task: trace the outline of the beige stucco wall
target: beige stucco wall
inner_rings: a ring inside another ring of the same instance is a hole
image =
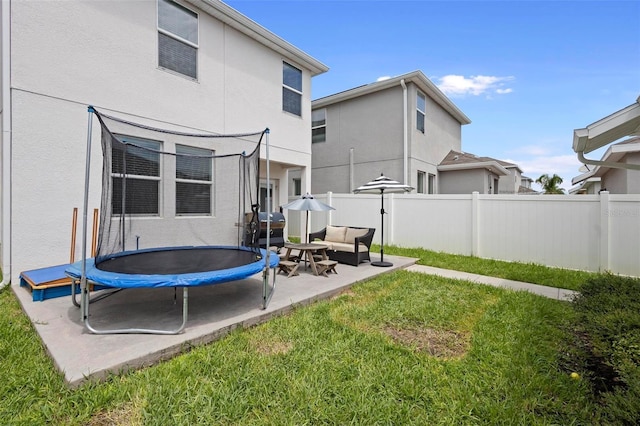
[[[282,60],[300,67],[293,58],[287,58],[189,5],[199,16],[198,81],[157,68],[157,20],[155,0],[117,1],[11,2],[12,79],[11,88],[13,125],[12,134],[12,275],[14,282],[20,271],[69,262],[72,207],[82,207],[87,127],[87,105],[93,105],[103,112],[116,111],[133,119],[143,118],[221,133],[257,131],[270,127],[272,179],[279,187],[277,205],[287,202],[287,167],[311,168],[310,117],[311,73],[303,68],[303,112],[301,117],[282,112]],[[101,155],[98,141],[94,141],[89,208],[98,207],[100,192]]]

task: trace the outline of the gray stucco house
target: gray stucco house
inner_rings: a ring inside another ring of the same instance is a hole
[[[602,165],[589,166],[590,170],[572,179],[573,184],[579,184],[579,186],[572,188],[571,193],[580,194],[596,194],[600,191],[605,190],[615,194],[640,194],[640,170],[636,170],[620,168],[614,168],[601,164]],[[640,165],[640,137],[635,136],[612,145],[607,149],[600,161],[604,163],[615,163]]]
[[[416,188],[417,193],[438,193],[438,166],[451,150],[461,151],[461,126],[471,123],[470,119],[447,98],[421,71],[414,71],[406,74],[358,87],[312,101],[312,179],[311,188],[313,193],[333,192],[346,193],[382,174]]]
[[[523,176],[520,167],[516,164],[492,158],[451,150],[438,166],[439,176],[439,193],[446,194],[467,194],[476,191],[482,194],[533,194],[538,193],[531,189],[531,179]]]

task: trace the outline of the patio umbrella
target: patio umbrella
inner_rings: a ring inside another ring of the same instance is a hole
[[[311,194],[307,193],[300,198],[284,205],[281,207],[291,210],[306,211],[305,234],[305,242],[308,242],[308,223],[309,211],[324,211],[335,210],[335,208],[320,201],[315,199]]]
[[[384,214],[386,213],[384,210],[384,193],[402,193],[411,191],[413,188],[391,179],[381,174],[381,176],[361,186],[354,190],[354,193],[380,193],[381,197],[381,238],[381,257],[380,261],[371,262],[371,265],[382,267],[389,267],[393,265],[392,263],[384,261]]]

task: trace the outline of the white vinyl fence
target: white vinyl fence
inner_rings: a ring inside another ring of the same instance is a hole
[[[604,192],[598,195],[481,195],[477,193],[458,195],[392,194],[384,195],[384,244],[405,247],[419,247],[435,251],[512,261],[527,262],[557,267],[594,271],[609,271],[617,274],[640,276],[640,194],[621,195]],[[337,209],[329,212],[310,212],[309,231],[321,230],[326,224],[377,228],[373,242],[380,244],[381,214],[381,195],[363,194],[329,194],[314,196]],[[286,211],[288,236],[304,235],[305,212]]]

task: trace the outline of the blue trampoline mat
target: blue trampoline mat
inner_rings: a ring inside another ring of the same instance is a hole
[[[99,268],[95,264],[95,259],[86,259],[86,279],[97,284],[116,288],[183,287],[209,285],[244,279],[263,271],[266,261],[266,250],[260,248],[260,254],[247,247],[209,246],[205,247],[178,247],[158,248],[120,253],[100,263]],[[66,268],[65,273],[75,279],[80,279],[82,275],[82,261],[78,261]],[[279,264],[279,256],[271,251],[269,265],[273,269]]]

